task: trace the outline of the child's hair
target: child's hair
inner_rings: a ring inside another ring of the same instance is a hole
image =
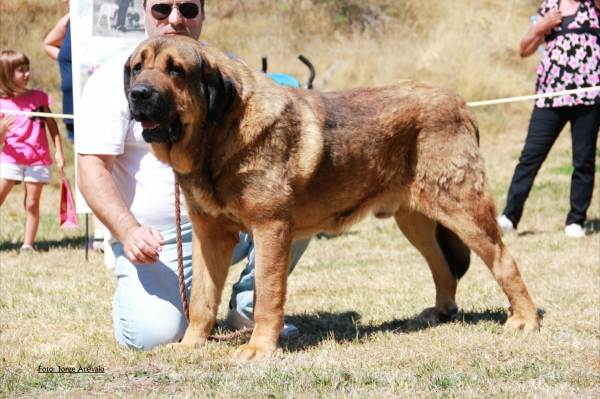
[[[14,83],[14,70],[21,66],[24,65],[30,66],[30,62],[26,55],[19,51],[11,50],[3,50],[0,54],[0,97],[13,97],[17,95],[17,88]]]

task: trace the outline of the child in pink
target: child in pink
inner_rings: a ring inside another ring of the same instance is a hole
[[[39,206],[43,185],[51,182],[51,169],[52,161],[46,131],[47,126],[56,150],[55,157],[58,166],[62,171],[64,159],[60,137],[55,119],[15,114],[6,111],[33,111],[50,113],[49,105],[52,98],[41,90],[28,90],[27,85],[30,78],[28,57],[17,51],[7,50],[0,53],[0,107],[2,111],[0,117],[0,143],[3,147],[0,156],[0,207],[3,203],[9,192],[18,181],[24,182],[26,194],[25,198],[26,222],[22,252],[32,250],[39,223]]]

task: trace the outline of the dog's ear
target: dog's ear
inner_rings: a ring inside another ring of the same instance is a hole
[[[238,94],[235,83],[231,77],[223,74],[215,67],[205,64],[203,70],[204,80],[206,84],[206,95],[208,104],[207,119],[214,125],[218,127],[223,126],[225,117],[237,98]]]
[[[129,56],[124,66],[124,88],[126,97],[128,97],[130,87],[131,79],[131,65],[130,60],[131,62],[131,56]]]

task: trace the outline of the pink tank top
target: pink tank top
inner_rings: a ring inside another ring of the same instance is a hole
[[[32,166],[43,165],[51,165],[52,161],[45,126],[45,119],[36,117],[29,117],[25,115],[17,115],[13,128],[7,132],[6,139],[4,146],[0,155],[0,162]],[[52,100],[49,95],[39,90],[31,90],[30,92],[22,96],[14,98],[0,98],[0,109],[4,110],[27,111],[33,111],[50,104]],[[8,114],[2,113],[2,117],[6,117]]]

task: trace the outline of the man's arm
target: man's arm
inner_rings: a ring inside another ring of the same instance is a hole
[[[78,169],[77,178],[78,186],[87,203],[99,219],[123,245],[124,252],[130,261],[140,264],[156,263],[164,241],[159,231],[147,226],[141,226],[134,217],[123,201],[112,176],[112,169],[117,155],[101,155],[77,154]]]

